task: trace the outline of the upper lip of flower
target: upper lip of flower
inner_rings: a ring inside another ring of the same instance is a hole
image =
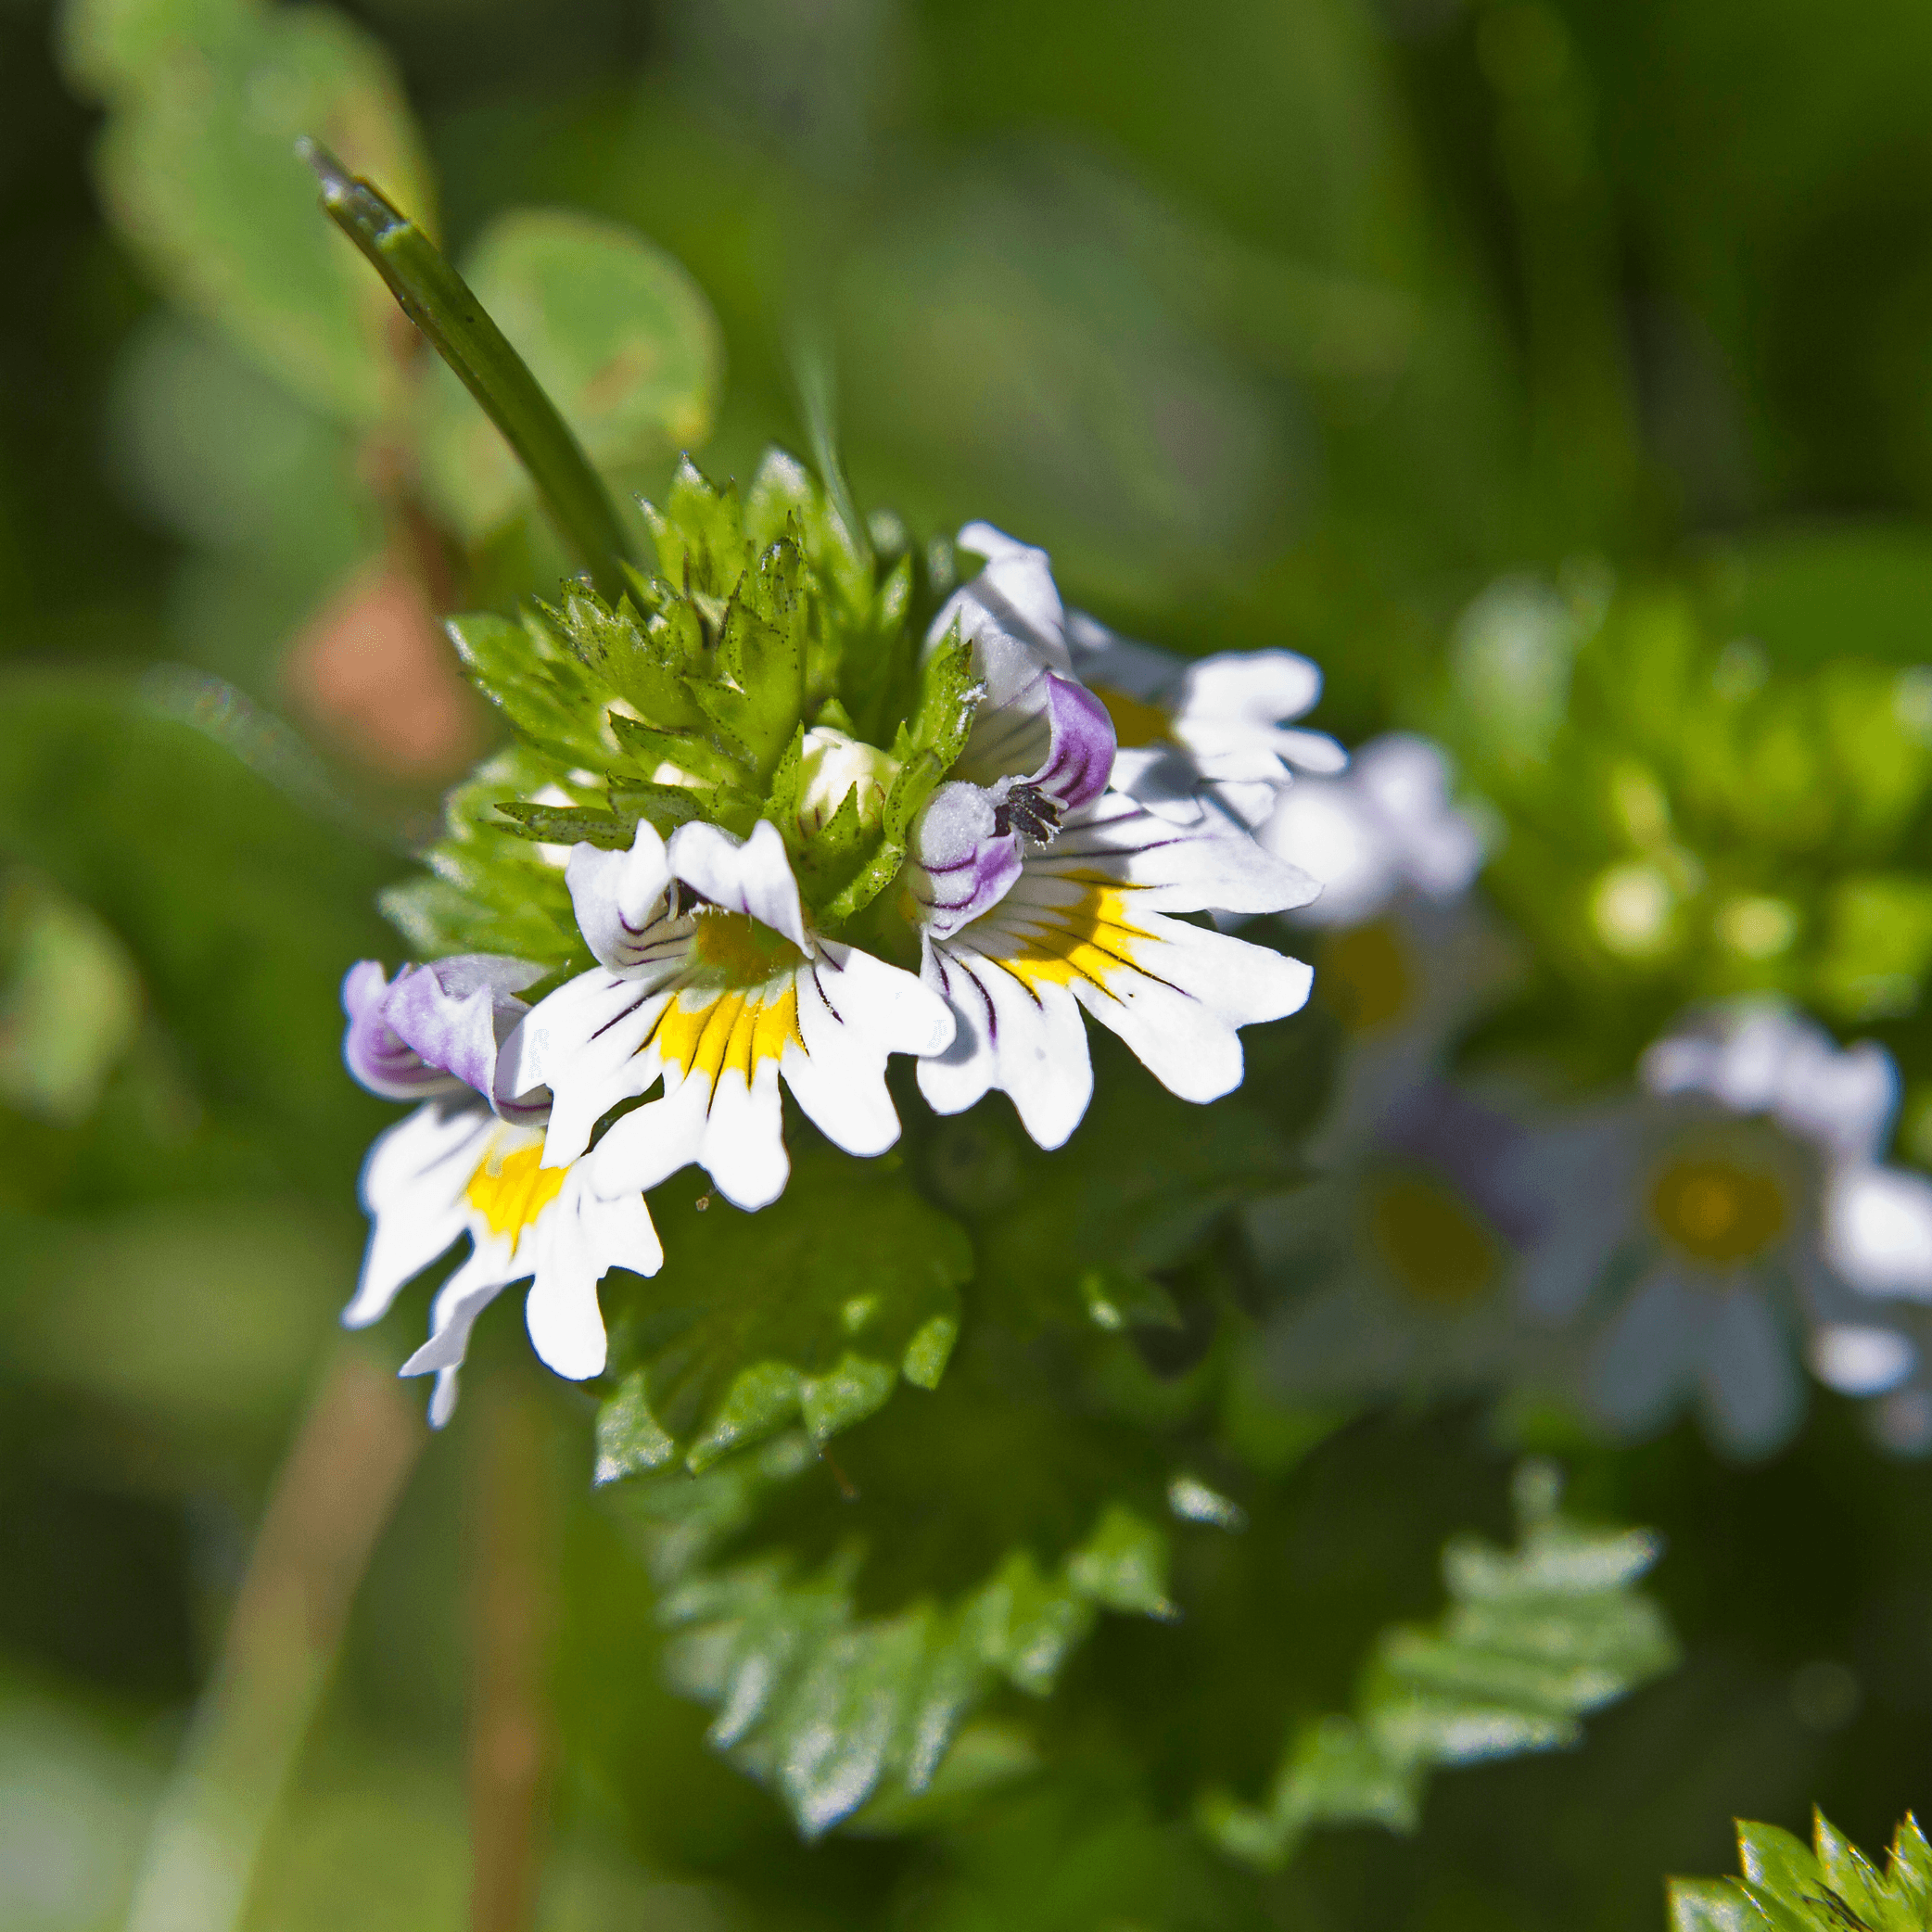
[[[549,1108],[545,1090],[499,1090],[501,1048],[528,1009],[516,995],[544,976],[544,967],[505,955],[453,955],[426,965],[405,964],[390,981],[377,961],[361,961],[345,976],[342,998],[349,1020],[344,1041],[345,1059],[357,1081],[387,1099],[425,1099],[468,1091],[482,1097],[503,1119],[540,1120]]]

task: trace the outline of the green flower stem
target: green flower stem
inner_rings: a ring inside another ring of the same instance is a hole
[[[598,591],[612,602],[625,590],[620,563],[640,561],[602,481],[561,413],[461,277],[420,229],[368,183],[351,175],[325,150],[305,137],[297,149],[322,183],[322,206],[381,274],[403,311],[429,340],[510,444],[529,475],[560,532],[586,566]]]

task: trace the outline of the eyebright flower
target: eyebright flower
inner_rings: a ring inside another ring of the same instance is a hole
[[[995,546],[988,567],[940,614],[970,638],[986,694],[952,782],[934,793],[914,825],[901,909],[921,933],[923,979],[947,1002],[958,1026],[949,1048],[920,1061],[920,1090],[938,1112],[960,1112],[997,1087],[1010,1096],[1030,1136],[1044,1148],[1063,1144],[1091,1099],[1092,1074],[1081,1008],[1119,1035],[1172,1092],[1202,1102],[1232,1090],[1243,1074],[1238,1027],[1287,1015],[1306,1001],[1310,969],[1268,949],[1176,920],[1175,913],[1272,911],[1306,902],[1316,887],[1217,814],[1180,826],[1107,787],[1116,746],[1106,709],[1068,676],[1061,608],[1043,555],[975,525],[960,535],[967,547]]]
[[[604,1113],[663,1083],[663,1095],[615,1121],[597,1146],[591,1162],[600,1195],[619,1198],[655,1186],[688,1163],[702,1164],[727,1201],[752,1210],[776,1200],[790,1175],[782,1132],[781,1075],[812,1122],[846,1152],[876,1156],[896,1140],[900,1126],[883,1077],[889,1053],[936,1053],[949,1041],[953,1022],[943,1002],[909,973],[808,929],[782,838],[764,820],[742,842],[718,827],[693,820],[665,839],[642,821],[627,853],[578,845],[566,873],[582,935],[600,964],[559,987],[527,1014],[505,1047],[514,1085],[548,1087],[554,1097],[542,1159],[547,1170],[578,1161]]]
[[[1285,794],[1256,836],[1268,851],[1311,874],[1322,886],[1321,897],[1299,912],[1300,922],[1328,926],[1361,925],[1405,890],[1437,901],[1455,898],[1470,886],[1481,866],[1484,844],[1479,825],[1451,803],[1449,762],[1437,745],[1414,734],[1392,732],[1358,749],[1345,776],[1303,779]]]
[[[655,1274],[663,1254],[641,1192],[604,1200],[592,1192],[582,1163],[566,1171],[540,1165],[550,1096],[540,1090],[499,1091],[502,1040],[527,1010],[515,994],[541,976],[542,968],[502,957],[470,954],[401,971],[392,983],[374,960],[354,966],[344,982],[345,1059],[359,1082],[386,1098],[426,1101],[375,1142],[363,1167],[361,1197],[374,1225],[359,1287],[342,1319],[353,1328],[378,1321],[408,1282],[467,1233],[472,1252],[440,1289],[432,1309],[430,1340],[403,1364],[403,1375],[437,1374],[429,1417],[439,1428],[452,1412],[470,1328],[484,1307],[513,1281],[532,1280],[525,1312],[533,1345],[547,1366],[574,1380],[602,1373],[607,1354],[596,1285],[613,1266]]]
[[[1710,1011],[1650,1048],[1640,1065],[1642,1094],[1532,1136],[1512,1176],[1541,1224],[1526,1265],[1524,1295],[1531,1313],[1556,1322],[1592,1321],[1586,1397],[1610,1425],[1633,1435],[1660,1427],[1696,1392],[1714,1438],[1740,1456],[1769,1453],[1798,1425],[1805,1401],[1793,1347],[1799,1331],[1813,1328],[1813,1366],[1832,1369],[1831,1326],[1853,1297],[1900,1291],[1883,1261],[1900,1243],[1858,1237],[1858,1205],[1885,1194],[1903,1211],[1909,1248],[1932,1252],[1932,1188],[1898,1190],[1899,1175],[1877,1163],[1897,1099],[1890,1058],[1870,1042],[1841,1050],[1818,1028],[1776,1004],[1748,1000]],[[1873,1369],[1872,1351],[1837,1346],[1844,1371]],[[1893,1379],[1911,1370],[1910,1353],[1888,1351]]]

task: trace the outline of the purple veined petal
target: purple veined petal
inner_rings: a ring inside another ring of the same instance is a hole
[[[349,1021],[344,1038],[344,1059],[352,1076],[368,1090],[388,1099],[418,1100],[460,1091],[463,1083],[441,1067],[430,1064],[395,1030],[387,1014],[392,986],[380,962],[366,960],[352,967],[343,981],[342,1000]],[[405,966],[395,984],[401,985],[413,970]]]
[[[515,995],[543,976],[543,967],[507,956],[456,955],[418,968],[405,968],[388,991],[384,1012],[388,1027],[430,1067],[444,1070],[486,1098],[493,1095],[499,1047],[527,1009]]]
[[[566,880],[580,933],[599,963],[614,972],[624,972],[642,963],[650,943],[646,936],[662,917],[672,875],[665,842],[649,821],[640,820],[629,851],[606,851],[585,842],[572,848],[566,865]]]
[[[1048,674],[1046,709],[1050,730],[1050,742],[1046,762],[1024,782],[1058,804],[1062,812],[1074,810],[1099,797],[1107,786],[1115,756],[1116,737],[1112,721],[1103,703],[1085,687],[1057,674]]]
[[[667,846],[673,874],[722,910],[745,914],[781,934],[808,954],[812,945],[805,928],[798,889],[780,833],[769,820],[759,820],[747,839],[740,841],[720,827],[695,820],[677,829]]]
[[[1019,836],[1010,828],[1000,829],[992,794],[970,783],[955,782],[938,787],[916,819],[909,845],[908,890],[920,910],[919,925],[933,937],[945,938],[997,904],[1019,879],[1023,866]]]

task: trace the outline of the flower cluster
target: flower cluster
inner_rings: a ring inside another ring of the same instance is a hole
[[[892,1054],[910,1056],[926,1103],[953,1114],[1000,1090],[1041,1148],[1063,1144],[1086,1113],[1094,1086],[1085,1021],[1114,1031],[1174,1094],[1205,1103],[1241,1082],[1240,1027],[1292,1013],[1309,995],[1307,965],[1187,916],[1276,914],[1313,899],[1316,882],[1254,838],[1297,769],[1334,772],[1344,761],[1332,741],[1290,726],[1319,688],[1312,666],[1281,651],[1185,663],[1120,639],[1062,604],[1044,553],[976,524],[958,540],[985,567],[947,597],[920,640],[909,632],[913,560],[878,573],[795,464],[769,458],[743,507],[687,470],[655,527],[661,569],[614,610],[583,594],[520,627],[477,618],[451,627],[476,677],[524,741],[451,800],[451,836],[430,857],[436,877],[397,896],[396,916],[438,958],[389,978],[366,961],[345,983],[350,1069],[374,1092],[423,1104],[375,1143],[362,1179],[374,1232],[350,1323],[376,1320],[409,1279],[467,1233],[472,1250],[436,1297],[430,1340],[403,1368],[439,1375],[433,1420],[448,1416],[470,1325],[492,1295],[527,1277],[531,1341],[557,1373],[582,1379],[606,1363],[596,1283],[613,1267],[650,1275],[663,1260],[645,1195],[693,1163],[730,1203],[751,1212],[776,1201],[789,1179],[781,1087],[830,1142],[858,1157],[883,1153],[901,1129],[885,1075]],[[516,954],[436,946],[444,938],[495,939]]]

